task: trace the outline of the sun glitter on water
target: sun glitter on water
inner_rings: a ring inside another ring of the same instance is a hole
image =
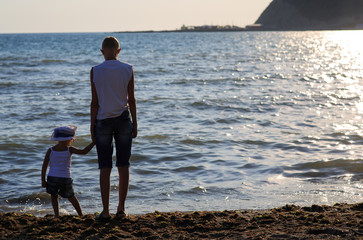
[[[359,115],[363,114],[363,62],[363,47],[362,43],[363,39],[363,31],[333,31],[326,35],[326,40],[332,44],[335,44],[340,50],[340,61],[344,61],[351,66],[351,70],[343,73],[347,76],[352,76],[343,79],[346,89],[345,94],[352,96],[358,96],[359,100],[354,103],[357,116],[358,120],[362,119]]]
[[[362,43],[363,37],[363,31],[333,31],[335,32],[330,32],[327,36],[330,40],[340,46],[343,51],[341,51],[342,56],[343,58],[345,54],[347,55],[351,55],[355,60],[356,58],[356,64],[358,65],[362,65],[363,61],[363,47]]]

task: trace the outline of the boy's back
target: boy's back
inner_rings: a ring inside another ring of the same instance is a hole
[[[132,66],[128,64],[121,62],[117,60],[108,60],[93,68],[93,81],[95,85],[98,97],[99,107],[97,119],[103,119],[115,117],[119,116],[123,111],[127,109],[127,97],[128,85],[132,77],[133,71]]]

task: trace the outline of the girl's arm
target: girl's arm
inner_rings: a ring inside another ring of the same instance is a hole
[[[46,154],[43,162],[41,175],[42,187],[46,187],[46,173],[49,163],[49,158],[51,150],[49,148]]]
[[[137,126],[137,118],[136,101],[134,91],[135,87],[134,86],[134,71],[132,74],[132,77],[128,85],[128,103],[130,110],[132,118],[133,126],[132,138],[136,138],[138,133]]]
[[[90,107],[91,107],[90,111],[91,115],[90,124],[90,129],[92,140],[93,141],[95,141],[94,132],[94,128],[97,115],[99,108],[98,98],[97,93],[93,80],[93,69],[92,67],[90,74],[91,89],[92,95],[92,99]]]
[[[92,149],[95,144],[95,142],[93,142],[87,146],[83,149],[79,149],[74,147],[70,147],[70,149],[69,147],[70,153],[75,154],[85,155],[86,154]]]

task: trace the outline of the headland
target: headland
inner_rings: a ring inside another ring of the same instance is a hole
[[[267,8],[263,12],[254,24],[259,25],[259,30],[287,31],[306,30],[363,30],[363,1],[359,0],[279,0],[273,0]]]

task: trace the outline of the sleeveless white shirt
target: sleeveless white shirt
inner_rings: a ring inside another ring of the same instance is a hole
[[[128,87],[129,81],[131,80],[132,74],[133,69],[131,65],[122,62],[118,60],[107,60],[101,64],[93,67],[93,82],[94,82],[97,94],[99,106],[97,117],[98,120],[120,116],[122,112],[128,108],[128,103],[127,99]]]
[[[69,148],[65,151],[55,151],[51,148],[50,158],[49,165],[49,171],[48,176],[59,177],[67,178],[71,178],[71,165],[72,155],[69,150]]]

